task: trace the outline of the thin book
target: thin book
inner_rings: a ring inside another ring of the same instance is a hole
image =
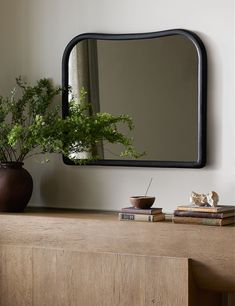
[[[222,205],[214,207],[208,206],[204,206],[186,205],[181,205],[177,207],[177,210],[184,211],[189,211],[206,212],[213,213],[224,212],[228,211],[235,210],[235,206]]]
[[[119,212],[119,220],[122,221],[137,221],[154,222],[161,221],[165,220],[165,214],[162,213],[153,215],[139,214],[135,214],[125,213],[121,212],[120,214]]]
[[[174,212],[174,216],[187,217],[192,217],[205,218],[222,219],[235,216],[235,210],[231,210],[226,212],[216,212],[218,213],[209,212],[187,211],[175,210]]]
[[[132,207],[124,207],[126,208],[122,208],[121,212],[126,213],[134,214],[138,214],[153,215],[162,213],[162,208],[159,208],[155,207],[147,209],[143,209]]]
[[[235,218],[233,217],[231,217],[223,219],[216,219],[206,218],[188,217],[181,217],[175,216],[173,217],[173,221],[174,223],[193,224],[209,225],[216,226],[221,226],[233,224],[235,223]]]

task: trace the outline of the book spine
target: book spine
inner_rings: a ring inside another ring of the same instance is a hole
[[[145,209],[137,209],[127,208],[123,208],[122,211],[122,213],[134,214],[138,214],[153,215],[162,213],[162,209],[153,210]]]
[[[177,217],[177,216],[173,218],[173,222],[176,223],[181,223],[198,224],[204,225],[221,226],[222,224],[222,219],[215,219],[205,218],[187,217]]]
[[[180,211],[176,210],[175,212],[174,210],[174,216],[190,217],[209,218],[221,219],[225,216],[224,215],[223,213],[214,213],[202,212],[184,211]]]
[[[119,220],[136,221],[142,221],[153,222],[154,220],[154,215],[147,215],[135,214],[123,213],[119,213]]]
[[[209,207],[211,208],[201,207],[187,207],[179,206],[178,205],[177,210],[182,211],[188,211],[201,212],[216,213],[218,212],[218,209],[217,208]]]

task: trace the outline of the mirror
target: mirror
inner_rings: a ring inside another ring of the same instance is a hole
[[[72,94],[79,97],[79,91],[83,86],[88,92],[88,99],[92,104],[94,112],[108,112],[115,115],[128,114],[133,118],[135,128],[132,134],[135,146],[139,152],[146,152],[140,160],[129,160],[116,157],[121,150],[117,145],[101,144],[97,147],[100,156],[100,160],[90,163],[94,165],[107,165],[165,167],[192,167],[199,168],[204,166],[206,161],[206,90],[207,68],[205,47],[199,37],[194,33],[184,30],[168,30],[168,31],[140,34],[83,34],[76,37],[66,47],[63,58],[62,84],[65,89],[72,85]],[[63,116],[67,116],[69,96],[66,89],[63,94]],[[72,164],[70,160],[64,159],[65,163]]]

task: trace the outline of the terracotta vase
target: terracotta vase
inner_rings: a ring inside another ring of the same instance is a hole
[[[27,170],[23,168],[23,162],[7,162],[5,163],[0,163],[0,211],[9,211],[16,212],[23,211],[27,205],[31,197],[33,188],[33,181],[31,176]]]

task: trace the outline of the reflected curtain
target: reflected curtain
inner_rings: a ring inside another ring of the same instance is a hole
[[[98,62],[97,45],[97,41],[92,39],[88,40],[82,40],[72,49],[69,60],[69,84],[72,88],[72,94],[79,103],[80,99],[80,90],[84,87],[87,92],[87,97],[88,101],[92,104],[92,109],[95,113],[100,111],[99,94]],[[99,143],[94,147],[92,149],[92,154],[97,155],[101,158],[104,158],[103,148],[103,144]],[[83,153],[79,154],[78,158],[87,158],[89,153]],[[71,93],[70,96],[71,99]]]

